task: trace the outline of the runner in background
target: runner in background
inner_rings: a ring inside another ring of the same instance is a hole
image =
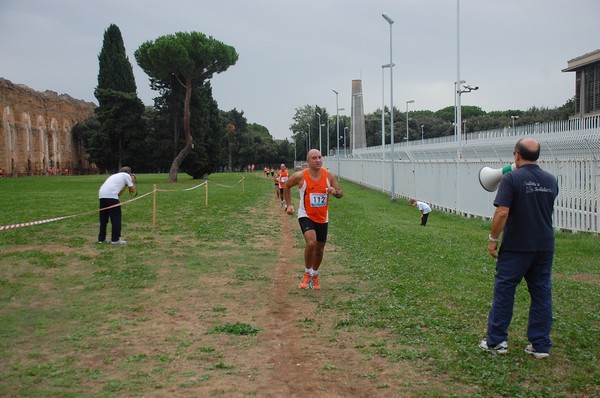
[[[289,172],[284,163],[283,165],[283,162],[280,166],[280,170],[278,171],[279,183],[279,197],[281,201],[281,206],[286,210],[287,210],[287,206],[285,206],[284,193],[284,189],[287,179],[288,181],[289,176]]]

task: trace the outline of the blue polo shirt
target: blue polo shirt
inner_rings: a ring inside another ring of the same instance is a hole
[[[556,178],[551,174],[543,170],[536,164],[527,164],[503,176],[493,205],[511,208],[503,231],[502,250],[527,252],[540,251],[554,251],[554,232],[552,224],[552,218],[555,198],[558,194],[558,184]]]

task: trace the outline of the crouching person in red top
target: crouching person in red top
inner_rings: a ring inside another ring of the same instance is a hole
[[[320,291],[318,273],[323,257],[328,231],[328,214],[329,196],[331,195],[339,199],[344,195],[334,174],[322,166],[323,158],[319,150],[311,149],[307,155],[308,168],[293,174],[286,182],[283,191],[288,214],[293,215],[295,210],[291,200],[291,188],[298,185],[300,198],[298,209],[298,218],[301,230],[305,239],[306,245],[304,253],[305,263],[305,270],[303,279],[299,286],[302,289],[313,288]]]

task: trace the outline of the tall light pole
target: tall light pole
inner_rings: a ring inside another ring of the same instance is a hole
[[[462,128],[461,113],[461,94],[465,92],[470,92],[479,88],[462,84],[466,82],[460,80],[460,0],[457,0],[456,27],[456,37],[457,45],[456,49],[457,53],[457,76],[455,84],[455,121],[454,126],[457,145],[457,180],[456,184],[457,190],[456,211],[459,212],[460,188],[460,162],[462,157],[461,142],[461,132]]]
[[[390,63],[389,61],[390,69],[390,119],[391,141],[391,198],[394,199],[395,193],[395,182],[394,159],[394,119],[393,90],[393,69],[392,42],[392,28],[394,21],[383,12],[382,17],[388,22],[390,29]]]
[[[310,149],[311,144],[310,133],[310,124],[307,123],[308,129],[308,145],[307,154],[308,156],[308,152]]]
[[[328,157],[329,155],[329,143],[330,127],[329,123],[330,121],[328,116],[327,120],[326,135],[326,151]]]
[[[456,185],[457,189],[456,204],[456,213],[459,213],[460,191],[460,170],[461,148],[461,92],[460,65],[460,0],[457,0],[457,29],[456,33],[457,47],[457,73],[455,95],[455,134],[457,145],[457,178]]]
[[[382,155],[382,159],[385,160],[384,152],[385,146],[385,111],[384,113],[385,105],[385,87],[384,89],[385,82],[384,75],[385,69],[385,65],[382,65],[382,97],[381,120],[381,137]],[[385,166],[384,164],[384,168],[385,170]]]
[[[321,120],[321,114],[317,112],[319,125],[319,151],[321,152]]]
[[[304,139],[306,146],[306,154],[308,154],[309,144],[307,138],[307,136],[306,131],[303,131],[301,132],[304,138]]]
[[[348,128],[349,127],[344,127],[344,147],[345,155],[347,158],[346,147],[346,136]]]
[[[381,116],[382,123],[381,121],[382,127],[381,131],[382,133],[382,156],[385,161],[385,155],[384,151],[385,143],[385,102],[384,97],[385,99],[384,78],[384,70],[391,67],[396,65],[390,64],[384,64],[386,65],[382,65],[382,118]]]
[[[297,159],[296,149],[297,147],[297,136],[299,132],[295,131],[294,134],[294,166]]]
[[[420,128],[421,128],[422,142],[423,144],[424,138],[424,125],[421,125]]]
[[[339,94],[336,90],[332,89],[336,96],[336,137],[338,137],[337,141],[337,145],[338,159],[339,157],[339,112],[340,108],[339,110],[338,100]],[[339,173],[339,168],[338,170],[338,175]]]
[[[338,100],[339,94],[336,90],[332,89],[336,96],[336,133],[337,149],[338,169],[337,174],[339,177],[340,171],[339,150],[339,143],[340,139],[339,130],[339,111]]]
[[[456,95],[455,98],[455,129],[456,139],[458,146],[458,150],[457,155],[459,159],[461,156],[461,106],[461,95],[464,93],[468,93],[479,89],[479,87],[466,84],[466,80],[462,80],[458,83],[454,82]]]
[[[415,102],[414,100],[410,100],[406,101],[406,140],[408,144],[409,138],[409,112],[408,105]]]
[[[386,64],[382,66],[382,109],[381,114],[381,143],[382,147],[381,151],[382,155],[382,191],[385,191],[385,89],[385,85],[384,72],[386,68],[391,68],[394,64]]]
[[[513,134],[515,134],[515,119],[517,119],[520,117],[517,115],[513,115],[512,117],[511,115],[512,122]]]

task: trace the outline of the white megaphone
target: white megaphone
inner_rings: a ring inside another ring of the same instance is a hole
[[[479,181],[481,185],[486,191],[491,192],[495,191],[499,185],[503,175],[515,169],[517,165],[513,164],[505,166],[499,169],[494,169],[486,166],[481,169],[479,173]]]

